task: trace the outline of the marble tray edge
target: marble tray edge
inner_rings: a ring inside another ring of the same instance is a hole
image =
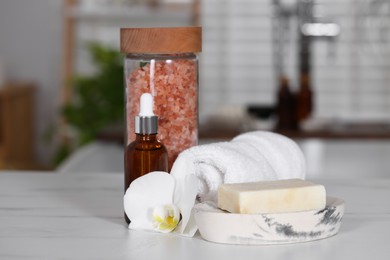
[[[345,201],[339,198],[328,196],[325,209],[312,211],[270,214],[262,214],[256,215],[228,213],[218,209],[214,206],[207,203],[203,205],[198,205],[194,208],[195,212],[194,216],[202,238],[208,241],[213,242],[227,244],[262,245],[280,244],[297,243],[318,240],[334,236],[338,233],[344,213],[345,207]]]

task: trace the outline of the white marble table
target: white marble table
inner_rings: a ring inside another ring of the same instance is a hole
[[[346,199],[346,212],[339,234],[328,239],[298,244],[263,246],[237,246],[209,243],[198,236],[194,238],[186,238],[170,235],[128,230],[122,217],[122,174],[69,174],[47,173],[0,173],[0,259],[143,259],[147,260],[160,259],[311,259],[390,259],[390,178],[381,179],[323,180],[315,180],[325,184],[329,195]]]

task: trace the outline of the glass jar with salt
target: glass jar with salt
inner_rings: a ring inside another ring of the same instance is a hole
[[[120,43],[122,52],[126,53],[124,68],[125,80],[126,115],[126,141],[127,145],[135,140],[134,125],[134,118],[139,112],[139,104],[140,96],[144,93],[151,93],[154,98],[154,110],[159,119],[159,130],[158,137],[168,150],[169,164],[169,170],[180,152],[197,144],[198,138],[198,59],[197,55],[201,50],[201,27],[178,27],[176,28],[122,28]]]

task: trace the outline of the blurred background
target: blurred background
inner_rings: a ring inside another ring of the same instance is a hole
[[[343,177],[387,175],[390,164],[390,0],[184,0],[1,0],[0,5],[0,168],[20,170],[56,170],[62,172],[96,171],[105,172],[123,172],[123,166],[123,117],[99,114],[99,107],[89,99],[90,94],[120,100],[104,107],[117,115],[123,110],[122,56],[119,52],[119,27],[167,27],[201,25],[203,29],[203,50],[200,56],[200,97],[199,101],[200,143],[228,140],[242,132],[254,130],[272,130],[286,135],[297,141],[306,155],[309,176],[339,176]],[[96,84],[107,78],[107,84]]]

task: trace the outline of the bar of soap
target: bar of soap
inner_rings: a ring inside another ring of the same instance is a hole
[[[324,186],[300,179],[285,179],[287,180],[267,181],[246,183],[224,184],[220,185],[218,189],[218,207],[231,213],[252,214],[272,213],[293,212],[324,209],[326,202],[326,192]]]

